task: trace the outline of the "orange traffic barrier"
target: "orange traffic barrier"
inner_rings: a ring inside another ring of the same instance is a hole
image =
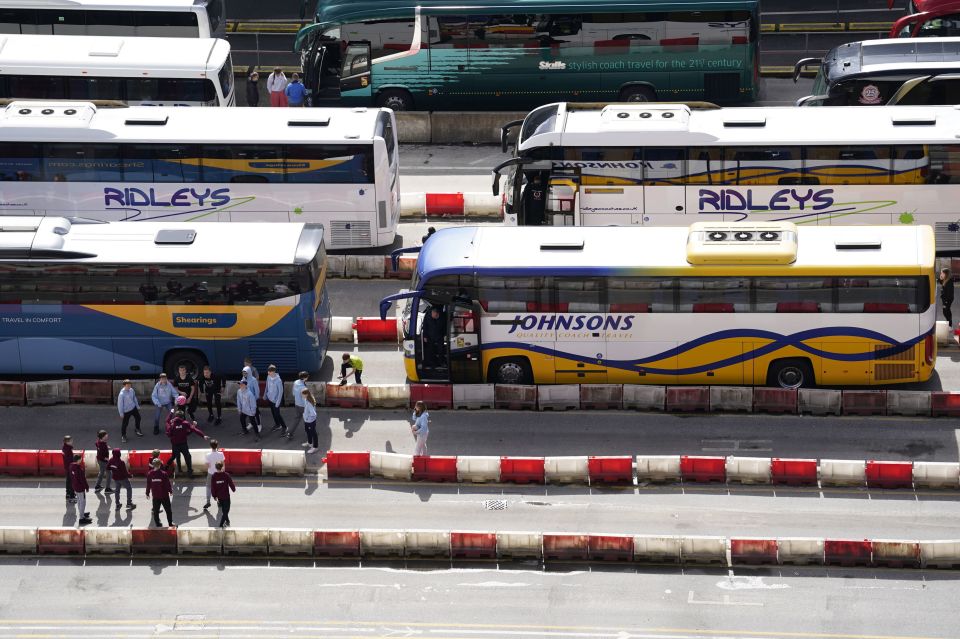
[[[523,484],[528,483],[545,484],[545,462],[543,457],[500,457],[500,481],[506,483],[518,483]]]
[[[633,484],[633,459],[629,456],[590,456],[588,460],[590,483],[627,484]]]
[[[315,530],[314,535],[314,555],[322,557],[360,557],[360,538],[359,531],[329,531]]]
[[[912,461],[900,462],[867,460],[865,470],[867,486],[871,488],[913,488],[913,465]]]
[[[732,563],[747,564],[776,564],[778,559],[778,544],[776,539],[753,539],[735,538],[730,540],[731,556]]]
[[[360,452],[340,452],[330,450],[322,460],[327,468],[328,477],[370,477],[370,454],[368,451]]]
[[[794,459],[772,458],[771,463],[771,482],[775,484],[798,485],[816,485],[818,481],[818,474],[817,461],[810,459]]]
[[[826,564],[837,564],[845,566],[864,565],[870,565],[872,558],[872,542],[868,540],[837,540],[825,539],[824,544],[824,559]]]
[[[251,450],[223,449],[225,466],[229,471],[231,475],[262,475],[262,451],[258,449]]]
[[[453,559],[497,559],[497,539],[495,533],[477,532],[450,532],[451,555]]]
[[[85,552],[84,533],[83,529],[71,528],[38,528],[37,533],[37,549],[39,554],[81,555]]]
[[[681,456],[681,479],[685,481],[706,482],[726,482],[726,457],[699,456]]]
[[[39,474],[38,461],[38,455],[36,450],[9,449],[0,449],[0,474],[4,475],[25,476],[35,476]]]
[[[588,541],[589,559],[597,561],[628,561],[632,560],[634,549],[634,540],[632,535],[589,535]]]
[[[584,534],[549,534],[545,533],[542,537],[543,543],[543,559],[548,560],[586,560],[590,558],[589,547],[589,536]]]
[[[409,385],[410,395],[410,407],[412,408],[417,401],[423,401],[430,410],[437,409],[453,409],[453,387],[449,384],[432,384],[412,383]]]
[[[457,457],[453,456],[413,456],[413,471],[412,480],[417,481],[458,482],[457,461]]]
[[[177,528],[171,527],[167,528],[132,528],[131,533],[131,551],[135,554],[177,554],[178,546]]]

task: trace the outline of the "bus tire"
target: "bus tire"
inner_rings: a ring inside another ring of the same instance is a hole
[[[501,358],[493,360],[490,364],[488,374],[488,379],[495,383],[504,384],[524,384],[528,385],[533,383],[533,377],[530,365],[526,358],[513,357],[509,358]]]
[[[621,89],[619,95],[619,100],[625,102],[651,102],[656,101],[656,95],[653,89],[647,86],[637,85],[632,85]]]
[[[767,386],[789,389],[796,389],[804,387],[811,387],[815,385],[815,376],[809,360],[800,358],[777,360],[771,363],[768,369]]]
[[[377,100],[377,106],[382,107],[389,108],[396,112],[399,111],[408,111],[413,109],[413,100],[411,94],[407,91],[400,89],[387,89],[379,94]]]
[[[179,365],[186,365],[188,373],[196,378],[201,374],[203,368],[208,362],[202,353],[196,351],[183,349],[171,351],[165,356],[163,368],[172,379],[176,376]]]

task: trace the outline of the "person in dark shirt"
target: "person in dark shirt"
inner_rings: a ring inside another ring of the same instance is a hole
[[[247,107],[257,107],[259,104],[260,94],[258,80],[259,82],[259,74],[255,71],[249,73],[246,88]]]
[[[224,469],[224,464],[222,461],[215,464],[216,471],[211,478],[211,493],[214,499],[216,499],[221,509],[221,519],[219,524],[221,528],[230,525],[229,513],[231,501],[230,492],[236,492],[236,487],[230,475]]]
[[[443,343],[444,337],[446,332],[442,313],[440,308],[436,306],[432,306],[429,311],[425,314],[421,333],[422,334],[424,353],[424,363],[428,366],[437,366],[442,363]]]
[[[952,327],[952,306],[954,299],[954,284],[951,272],[949,268],[943,268],[940,273],[939,278],[941,286],[940,296],[942,307],[942,313],[949,326]]]
[[[225,380],[222,376],[214,374],[209,366],[204,366],[201,377],[198,380],[198,387],[199,393],[205,397],[205,405],[208,412],[207,423],[215,421],[215,425],[222,424],[222,393],[225,386]],[[214,404],[216,408],[216,417],[214,417]]]
[[[82,464],[82,455],[75,453],[68,469],[68,476],[77,499],[77,503],[78,521],[79,525],[86,525],[92,523],[89,513],[85,511],[86,505],[86,492],[90,489],[86,479],[85,470]]]
[[[525,221],[526,225],[543,225],[545,221],[546,192],[541,177],[538,173],[533,175],[530,182],[525,188],[523,198]]]
[[[69,471],[71,463],[73,463],[74,451],[72,444],[72,436],[68,435],[63,437],[62,457],[64,470],[66,479],[65,483],[66,493],[66,499],[71,502],[76,501],[76,497]]]
[[[198,403],[198,399],[197,383],[193,376],[188,373],[186,366],[180,365],[176,376],[173,381],[174,386],[179,394],[187,399],[186,406],[186,410],[189,415],[191,420],[195,420],[195,414]]]
[[[154,523],[158,527],[162,526],[159,515],[161,507],[164,509],[169,527],[174,527],[172,519],[172,507],[171,503],[172,487],[169,477],[162,469],[162,463],[158,458],[152,461],[153,469],[147,475],[146,496],[153,498],[152,511]]]

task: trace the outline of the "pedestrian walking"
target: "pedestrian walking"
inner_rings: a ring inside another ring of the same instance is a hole
[[[68,477],[71,482],[73,490],[76,496],[76,500],[79,525],[86,525],[93,522],[86,510],[86,493],[89,489],[85,474],[85,470],[81,463],[82,455],[78,454],[74,454],[68,470]]]
[[[147,475],[146,495],[149,499],[152,495],[152,511],[154,523],[157,527],[161,527],[160,512],[161,506],[165,512],[169,528],[174,526],[172,518],[172,506],[171,502],[172,486],[169,476],[162,468],[162,461],[156,458],[152,463],[153,468]]]
[[[141,416],[139,410],[140,404],[135,391],[132,386],[131,380],[124,379],[122,388],[118,394],[117,403],[118,413],[122,419],[121,424],[121,443],[127,443],[127,429],[130,419],[133,418],[135,423],[135,431],[138,436],[143,436],[141,429]]]
[[[108,471],[108,464],[110,455],[110,451],[107,442],[108,438],[108,434],[106,430],[99,430],[95,444],[96,450],[96,458],[99,470],[94,490],[96,492],[104,491],[103,481],[106,479],[105,494],[112,494],[111,483],[112,477]]]
[[[412,420],[411,431],[415,439],[415,456],[423,456],[427,455],[427,441],[429,433],[429,414],[423,401],[416,401]]]
[[[72,502],[76,502],[76,497],[69,471],[74,457],[74,449],[72,443],[72,436],[67,435],[63,437],[62,456],[63,464],[65,475],[66,500]]]
[[[215,464],[216,471],[211,478],[212,488],[212,495],[217,501],[221,511],[221,519],[219,525],[221,528],[231,525],[229,516],[231,501],[230,492],[236,492],[236,487],[230,475],[224,469],[224,462],[220,461]]]
[[[121,456],[121,448],[114,448],[108,466],[115,484],[115,510],[121,509],[121,497],[120,499],[121,488],[126,488],[126,506],[127,510],[133,510],[137,506],[133,503],[132,496],[132,485],[130,480],[131,476],[128,468]]]
[[[287,98],[288,106],[293,107],[301,107],[305,106],[307,94],[307,90],[300,80],[299,74],[293,73],[291,77],[291,81],[285,88],[284,92]]]
[[[269,403],[274,425],[272,430],[281,430],[281,436],[285,436],[287,432],[287,427],[280,410],[283,403],[283,383],[275,365],[272,364],[268,366],[268,372],[264,396]]]
[[[940,296],[943,315],[949,326],[952,327],[952,306],[955,294],[953,277],[949,268],[943,268],[940,272],[939,279],[941,286]]]
[[[193,474],[192,463],[192,457],[187,442],[190,434],[194,433],[209,441],[209,437],[198,428],[196,422],[187,420],[183,412],[178,410],[167,426],[166,434],[171,439],[172,453],[176,463],[178,473],[182,472],[181,455],[185,460],[187,467],[187,476],[191,478]]]
[[[237,405],[241,426],[241,435],[248,435],[248,424],[252,427],[256,440],[259,441],[260,427],[256,420],[256,399],[250,389],[246,378],[239,380],[239,388],[237,394]]]
[[[348,370],[353,369],[355,384],[362,384],[361,380],[363,369],[363,364],[362,360],[359,356],[343,353],[342,358],[340,380],[341,378],[340,386],[347,385]]]
[[[176,390],[172,384],[168,380],[166,373],[160,373],[158,381],[155,385],[151,395],[152,402],[156,408],[153,434],[157,436],[160,432],[160,418],[163,411],[167,411],[167,416],[173,410],[174,404],[177,394]]]
[[[210,366],[204,366],[201,376],[198,381],[198,391],[204,395],[206,408],[208,412],[208,416],[207,423],[215,421],[215,425],[222,424],[222,394],[225,387],[225,381],[222,376],[214,374]],[[216,418],[213,411],[214,405],[216,409]]]
[[[247,107],[257,107],[259,104],[260,95],[259,88],[259,76],[258,72],[254,71],[248,75],[246,87],[246,91]]]
[[[184,365],[180,365],[176,376],[173,383],[180,397],[186,398],[185,403],[178,402],[178,405],[185,405],[185,409],[191,420],[195,420],[195,414],[198,403],[198,399],[197,382],[193,376],[187,372],[187,367]]]
[[[216,471],[217,464],[222,465],[225,461],[225,456],[223,452],[219,450],[219,442],[215,439],[209,439],[210,451],[206,453],[205,458],[207,465],[207,470],[206,501],[203,509],[206,510],[210,508],[211,504],[212,477]]]
[[[304,411],[303,416],[305,432],[308,440],[303,445],[308,447],[307,453],[311,454],[316,452],[319,446],[318,437],[316,427],[317,415],[316,408],[316,401],[310,390],[306,388],[302,391],[302,397],[304,400]]]
[[[285,75],[278,65],[267,78],[267,88],[270,98],[270,105],[273,107],[283,107],[287,106],[287,101],[285,91],[288,81]]]
[[[306,383],[309,378],[309,373],[305,371],[301,371],[298,375],[298,379],[294,382],[292,390],[296,413],[296,418],[293,424],[287,433],[287,437],[292,439],[297,426],[304,421],[304,399],[302,393],[307,388]]]

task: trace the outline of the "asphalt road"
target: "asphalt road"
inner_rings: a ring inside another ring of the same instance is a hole
[[[734,571],[689,569],[567,568],[543,570],[536,566],[486,567],[446,570],[427,565],[404,569],[395,567],[317,566],[299,561],[244,562],[192,561],[170,562],[98,560],[94,561],[11,559],[0,562],[5,579],[0,580],[0,636],[258,637],[476,639],[943,639],[956,636],[955,602],[960,595],[960,582],[953,573],[792,568],[785,570],[738,569]]]

